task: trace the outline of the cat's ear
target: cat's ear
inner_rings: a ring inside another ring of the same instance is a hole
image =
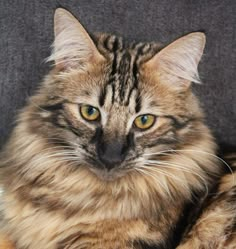
[[[54,19],[54,30],[55,38],[53,46],[53,51],[51,55],[48,59],[48,61],[54,61],[55,65],[61,68],[66,69],[79,67],[83,67],[90,63],[94,64],[98,63],[105,58],[100,54],[90,36],[76,18],[69,12],[62,8],[58,8],[55,12]]]
[[[188,88],[192,82],[200,83],[197,67],[202,56],[205,45],[205,37],[204,33],[199,32],[195,32],[184,36],[171,43],[171,44],[164,48],[148,61],[145,64],[146,67],[153,72],[154,70],[157,74],[158,78],[161,82],[170,84],[178,89]]]

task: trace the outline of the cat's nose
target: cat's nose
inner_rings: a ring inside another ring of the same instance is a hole
[[[97,147],[97,152],[99,160],[100,160],[105,167],[109,170],[110,170],[115,167],[120,165],[124,160],[127,153],[127,144],[119,141],[112,141],[110,142],[100,142]]]

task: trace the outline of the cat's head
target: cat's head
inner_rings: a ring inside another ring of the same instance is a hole
[[[30,124],[33,133],[40,133],[51,142],[58,143],[67,156],[73,162],[85,165],[98,174],[110,178],[152,163],[152,158],[165,155],[165,151],[180,148],[184,145],[194,143],[198,139],[200,127],[202,123],[202,114],[197,101],[191,90],[191,82],[199,82],[197,67],[202,55],[205,43],[205,34],[198,32],[189,34],[162,48],[156,44],[142,43],[125,45],[122,39],[114,36],[104,34],[91,38],[79,22],[68,12],[62,9],[57,9],[55,15],[55,38],[52,55],[48,59],[56,64],[37,94],[31,99],[34,110]]]

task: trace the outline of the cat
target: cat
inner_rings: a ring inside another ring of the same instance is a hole
[[[179,248],[236,248],[235,229],[235,209],[236,205],[234,176],[235,155],[228,159],[232,164],[232,168],[216,156],[217,148],[214,137],[204,121],[204,115],[197,98],[192,91],[192,82],[200,83],[197,68],[205,47],[205,35],[200,32],[189,33],[166,46],[155,43],[136,43],[126,44],[122,38],[113,35],[103,34],[90,35],[72,14],[60,8],[55,11],[54,23],[55,39],[52,53],[48,60],[54,62],[53,68],[19,115],[16,126],[1,154],[0,171],[3,193],[1,203],[1,233],[4,237],[0,241],[1,248],[32,249],[104,249]]]

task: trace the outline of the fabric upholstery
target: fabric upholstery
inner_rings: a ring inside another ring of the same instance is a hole
[[[168,43],[185,34],[194,31],[205,31],[207,38],[207,42],[204,56],[199,68],[203,85],[194,84],[193,88],[199,97],[206,114],[207,122],[213,131],[219,142],[227,145],[236,146],[236,81],[236,0],[220,0],[205,1],[187,0],[152,0],[69,0],[20,0],[0,0],[0,146],[4,144],[14,125],[14,117],[17,112],[26,102],[27,97],[33,93],[44,76],[50,68],[48,64],[44,63],[44,59],[50,55],[50,46],[53,41],[53,18],[54,10],[58,7],[64,7],[76,15],[89,32],[100,31],[112,33],[126,37],[130,41],[134,40],[141,41],[158,41],[164,43]]]

